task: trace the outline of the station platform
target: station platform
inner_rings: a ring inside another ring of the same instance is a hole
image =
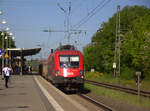
[[[0,111],[88,111],[88,109],[79,104],[80,103],[75,102],[63,94],[56,88],[52,85],[49,83],[39,75],[33,74],[35,75],[21,75],[23,76],[17,75],[11,75],[10,80],[8,84],[8,88],[5,88],[5,81],[0,78]],[[61,98],[60,96],[61,94]]]
[[[41,100],[39,95],[38,95],[35,82],[33,78],[33,76],[25,75],[26,76],[12,75],[8,83],[8,88],[5,88],[5,81],[1,79],[0,82],[0,111],[28,111],[46,111],[44,105]]]

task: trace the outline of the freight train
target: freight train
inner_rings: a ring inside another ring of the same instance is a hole
[[[56,87],[63,88],[67,88],[72,89],[72,88],[80,90],[82,90],[84,86],[84,69],[83,60],[83,56],[81,52],[77,50],[76,49],[73,45],[65,45],[58,47],[54,52],[52,49],[47,61],[48,62],[46,66],[47,70],[45,74],[43,74],[44,77],[52,82]]]

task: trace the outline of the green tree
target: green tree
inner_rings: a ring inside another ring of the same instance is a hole
[[[126,75],[130,77],[134,77],[132,76],[135,75],[135,71],[143,71],[145,76],[146,77],[150,77],[150,71],[148,70],[150,67],[150,9],[147,8],[143,6],[125,6],[120,12],[121,37],[121,69],[122,75]],[[94,43],[95,45],[90,45],[84,48],[84,51],[85,65],[88,70],[93,67],[98,71],[105,73],[113,73],[112,65],[113,63],[114,58],[115,40],[116,14],[115,14],[110,18],[108,22],[104,22],[99,29],[92,38],[92,44]]]
[[[2,35],[2,31],[0,31],[0,48],[2,48],[2,37],[3,37],[7,36],[8,38],[8,42],[10,40],[11,44],[12,45],[9,47],[14,48],[17,47],[15,45],[15,41],[12,40],[12,39],[7,32],[4,32],[4,35]],[[5,46],[4,46],[6,49],[6,43],[7,41],[4,39]]]

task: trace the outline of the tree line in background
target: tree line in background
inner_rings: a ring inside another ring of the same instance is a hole
[[[8,44],[9,49],[11,47],[11,48],[16,48],[16,46],[15,46],[15,41],[12,39],[12,37],[9,35],[9,33],[5,31],[4,30],[2,35],[2,31],[0,31],[0,49],[2,49],[2,39],[4,37],[4,47],[6,49],[6,44]],[[6,37],[8,37],[6,38]],[[7,43],[8,42],[8,43]]]
[[[143,6],[125,6],[120,12],[120,32],[121,42],[120,55],[121,63],[120,61],[121,73],[121,77],[125,78],[130,79],[134,77],[136,71],[140,71],[142,72],[144,76],[142,76],[146,79],[150,78],[150,9]],[[104,22],[99,29],[93,36],[90,44],[85,47],[83,51],[84,55],[84,62],[86,70],[87,71],[88,71],[93,68],[97,71],[106,74],[113,74],[113,69],[112,65],[114,61],[115,42],[116,34],[116,19],[117,13],[107,21],[109,22]]]
[[[1,52],[0,50],[0,55],[6,54],[6,52],[7,51],[2,51],[2,40],[3,42],[2,38],[4,38],[4,49],[6,49],[8,44],[9,49],[10,48],[16,48],[15,43],[14,39],[13,41],[12,39],[8,32],[4,31],[2,31],[4,32],[0,31],[0,48]],[[0,68],[2,64],[2,56],[0,56]],[[4,52],[5,52],[5,53],[1,53]],[[7,38],[6,39],[6,37],[7,37]],[[6,46],[6,44],[7,44],[7,45]]]

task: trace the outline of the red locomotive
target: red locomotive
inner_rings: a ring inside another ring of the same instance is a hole
[[[70,88],[83,89],[84,85],[84,73],[83,60],[83,56],[81,52],[75,49],[75,47],[71,45],[64,45],[57,48],[53,53],[53,50],[52,49],[48,59],[48,73],[47,77],[52,83],[58,87],[65,88]]]

